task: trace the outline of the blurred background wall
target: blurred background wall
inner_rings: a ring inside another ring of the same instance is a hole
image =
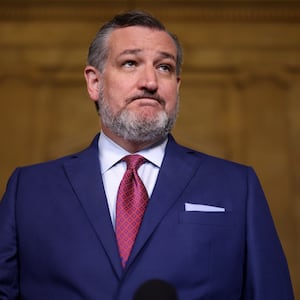
[[[300,124],[300,2],[280,0],[241,1],[163,0],[122,0],[118,1],[84,0],[62,0],[58,1],[42,0],[2,0],[0,6],[0,142],[0,194],[4,192],[7,179],[16,166],[52,159],[81,149],[89,144],[91,139],[98,131],[98,120],[93,104],[88,100],[83,75],[88,45],[101,24],[117,12],[135,8],[147,10],[159,18],[181,39],[185,52],[181,94],[181,111],[174,133],[179,142],[214,155],[253,166],[261,180],[271,208],[280,237],[288,259],[296,295],[300,299]]]

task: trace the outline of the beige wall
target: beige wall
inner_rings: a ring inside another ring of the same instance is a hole
[[[183,44],[185,52],[181,94],[181,111],[174,133],[178,141],[202,151],[215,155],[251,165],[255,168],[262,182],[288,259],[296,293],[300,299],[300,263],[299,259],[300,227],[300,40],[300,1],[294,1],[194,1],[190,0],[164,1],[144,0],[138,1],[84,1],[13,1],[5,0],[0,3],[0,93],[1,100],[0,125],[0,191],[2,195],[9,175],[16,166],[47,160],[76,151],[86,146],[98,130],[98,122],[93,105],[88,99],[83,78],[83,72],[88,44],[101,24],[115,13],[128,8],[142,8],[150,11],[164,21],[171,31],[176,32]]]

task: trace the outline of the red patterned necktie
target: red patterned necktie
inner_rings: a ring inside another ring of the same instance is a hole
[[[148,202],[148,195],[145,187],[137,172],[138,168],[147,160],[139,155],[135,154],[126,156],[122,159],[127,163],[127,169],[120,184],[117,197],[116,212],[116,235],[122,266],[125,267],[127,261],[134,243]]]

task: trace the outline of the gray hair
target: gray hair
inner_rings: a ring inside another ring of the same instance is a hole
[[[96,35],[89,48],[87,64],[92,66],[100,70],[100,72],[103,72],[108,55],[109,49],[108,50],[107,40],[112,32],[116,29],[128,27],[133,26],[140,26],[163,31],[167,33],[171,37],[175,44],[177,50],[176,65],[176,72],[178,76],[181,72],[181,68],[183,57],[183,51],[179,41],[177,37],[173,34],[169,32],[161,22],[149,14],[141,11],[130,11],[125,13],[116,15],[113,19],[104,24],[100,29]]]

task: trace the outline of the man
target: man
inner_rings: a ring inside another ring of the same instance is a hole
[[[101,117],[101,132],[87,149],[79,153],[53,161],[17,169],[12,176],[0,207],[0,299],[50,299],[129,300],[146,281],[157,280],[171,284],[181,300],[218,299],[287,300],[294,299],[286,262],[266,201],[256,175],[251,168],[206,155],[178,145],[169,133],[177,116],[182,50],[176,37],[167,31],[161,23],[146,13],[134,11],[119,15],[102,27],[90,47],[88,62],[84,73],[90,98],[95,102]],[[130,167],[129,156],[141,161],[138,166]],[[133,178],[136,186],[130,186]],[[141,200],[143,209],[138,205]]]

